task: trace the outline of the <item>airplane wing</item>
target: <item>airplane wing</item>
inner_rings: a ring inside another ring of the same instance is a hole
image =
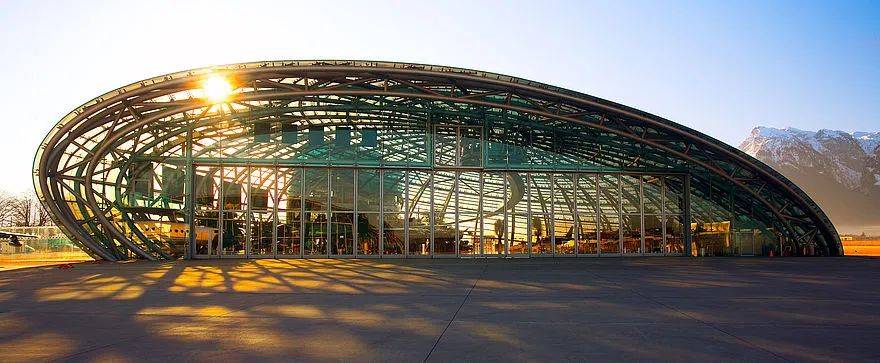
[[[4,231],[0,231],[0,239],[8,239],[9,243],[13,246],[17,247],[21,247],[22,243],[18,240],[21,238],[38,238],[38,236],[34,235],[18,233]]]
[[[15,236],[19,238],[39,238],[39,236],[27,234],[11,232],[4,231],[0,231],[0,239],[8,239],[12,237],[13,236]]]

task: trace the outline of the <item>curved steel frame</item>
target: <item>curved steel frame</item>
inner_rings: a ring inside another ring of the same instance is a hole
[[[139,233],[126,234],[120,223],[131,219],[106,193],[119,189],[122,177],[131,160],[130,154],[146,148],[137,142],[144,134],[153,146],[165,143],[168,150],[182,147],[194,124],[210,121],[210,116],[219,110],[191,94],[208,73],[222,73],[236,81],[237,92],[227,101],[259,111],[276,100],[301,100],[312,96],[332,97],[346,101],[348,110],[358,110],[358,103],[368,99],[389,107],[409,107],[408,102],[438,102],[463,112],[467,105],[511,111],[528,115],[541,123],[568,123],[585,126],[607,136],[608,144],[593,147],[617,153],[618,158],[675,159],[676,166],[691,172],[693,183],[722,183],[745,194],[734,203],[748,203],[741,208],[750,209],[756,202],[765,212],[764,221],[774,226],[801,251],[803,246],[814,246],[820,255],[843,255],[837,231],[822,210],[797,186],[763,163],[732,147],[699,132],[648,113],[581,93],[503,75],[457,68],[416,64],[363,61],[274,61],[228,65],[181,72],[145,80],[107,93],[82,105],[59,121],[41,143],[34,160],[34,183],[37,194],[59,226],[95,257],[114,261],[134,257],[150,259],[170,258],[166,252]],[[643,145],[645,150],[634,150],[621,146],[626,142]],[[116,181],[97,179],[96,174],[117,176]]]

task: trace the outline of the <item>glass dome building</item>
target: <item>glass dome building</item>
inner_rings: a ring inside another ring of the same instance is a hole
[[[229,65],[179,72],[138,82],[104,94],[69,113],[51,129],[35,154],[33,180],[38,195],[60,228],[94,257],[109,260],[134,259],[300,257],[407,258],[765,255],[843,255],[839,235],[821,209],[792,182],[754,158],[702,133],[638,110],[581,93],[513,77],[479,71],[431,65],[365,61],[272,61]]]

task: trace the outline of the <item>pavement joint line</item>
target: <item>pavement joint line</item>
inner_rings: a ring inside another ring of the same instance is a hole
[[[693,316],[681,310],[666,304],[648,295],[641,294],[633,288],[627,288],[635,294],[666,308],[676,312],[681,315],[689,319],[696,321],[722,333],[723,334],[742,342],[755,349],[762,351],[782,360],[788,362],[792,362],[792,360],[786,358],[776,353],[762,347],[756,345],[748,340],[726,331],[715,325],[702,319]]]
[[[477,276],[473,284],[470,288],[459,306],[456,311],[434,343],[428,353],[423,362],[427,362],[433,352],[450,326],[469,298],[472,291],[473,291],[480,280],[485,274],[488,268],[489,264],[484,264],[481,274]]]

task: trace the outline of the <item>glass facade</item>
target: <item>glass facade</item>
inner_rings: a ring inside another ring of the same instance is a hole
[[[39,196],[63,231],[96,257],[111,260],[129,259],[304,257],[411,258],[574,257],[600,256],[839,255],[839,238],[820,210],[792,184],[762,164],[729,147],[666,120],[582,94],[524,80],[483,72],[402,63],[334,62],[269,62],[190,71],[144,81],[101,96],[68,115],[47,135],[35,158],[34,182]],[[198,83],[217,72],[225,77],[233,91],[225,100],[207,100]]]
[[[194,236],[196,257],[410,257],[546,257],[618,255],[683,255],[682,213],[676,208],[665,208],[664,180],[681,180],[679,175],[644,175],[589,173],[462,171],[457,172],[408,169],[195,165],[197,178],[204,187],[218,185],[215,192],[201,194],[194,219],[196,230],[211,231]],[[626,180],[628,193],[623,197],[598,198],[603,191],[609,196],[622,191],[620,180]],[[640,188],[654,193],[639,193]]]

